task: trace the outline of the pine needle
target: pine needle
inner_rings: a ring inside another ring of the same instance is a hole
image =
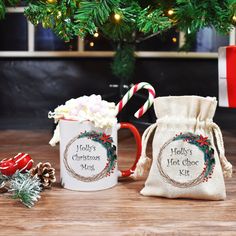
[[[9,192],[12,192],[13,196],[11,197],[14,199],[18,199],[26,206],[30,208],[34,206],[35,201],[36,203],[40,197],[41,188],[40,185],[40,181],[38,177],[36,176],[31,177],[29,173],[21,174],[23,173],[17,172],[13,177],[10,182],[10,187]]]

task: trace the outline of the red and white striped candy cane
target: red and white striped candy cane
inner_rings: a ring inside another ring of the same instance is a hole
[[[141,83],[136,84],[126,93],[122,99],[116,106],[116,113],[118,114],[123,108],[126,104],[137,91],[141,89],[147,89],[149,93],[149,95],[148,99],[142,107],[136,112],[134,116],[137,118],[139,118],[150,108],[154,101],[155,95],[155,90],[150,84],[145,82],[141,82]]]

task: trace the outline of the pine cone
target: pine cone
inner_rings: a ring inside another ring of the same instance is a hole
[[[2,182],[0,185],[0,193],[4,193],[8,192],[7,188],[6,187],[6,182]]]
[[[36,167],[35,167],[30,170],[31,176],[33,176],[37,175],[37,176],[40,180],[43,188],[50,188],[55,181],[56,181],[55,173],[55,169],[50,166],[52,165],[48,162],[44,163],[40,162],[41,163],[38,163]]]

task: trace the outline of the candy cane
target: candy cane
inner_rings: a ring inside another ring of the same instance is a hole
[[[123,108],[126,104],[137,91],[141,89],[147,89],[149,93],[149,95],[148,99],[142,107],[136,112],[134,116],[137,118],[139,118],[150,108],[154,101],[155,95],[155,90],[150,84],[145,82],[142,82],[135,85],[126,93],[122,99],[116,106],[116,114],[118,114]]]

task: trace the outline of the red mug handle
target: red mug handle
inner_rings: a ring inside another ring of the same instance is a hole
[[[132,133],[134,136],[136,143],[136,157],[135,161],[133,165],[130,169],[126,170],[119,171],[121,172],[121,176],[119,177],[129,177],[134,171],[136,167],[136,165],[140,157],[141,153],[141,137],[139,133],[139,132],[135,126],[129,123],[123,122],[118,124],[120,124],[119,130],[120,129],[129,129]]]

